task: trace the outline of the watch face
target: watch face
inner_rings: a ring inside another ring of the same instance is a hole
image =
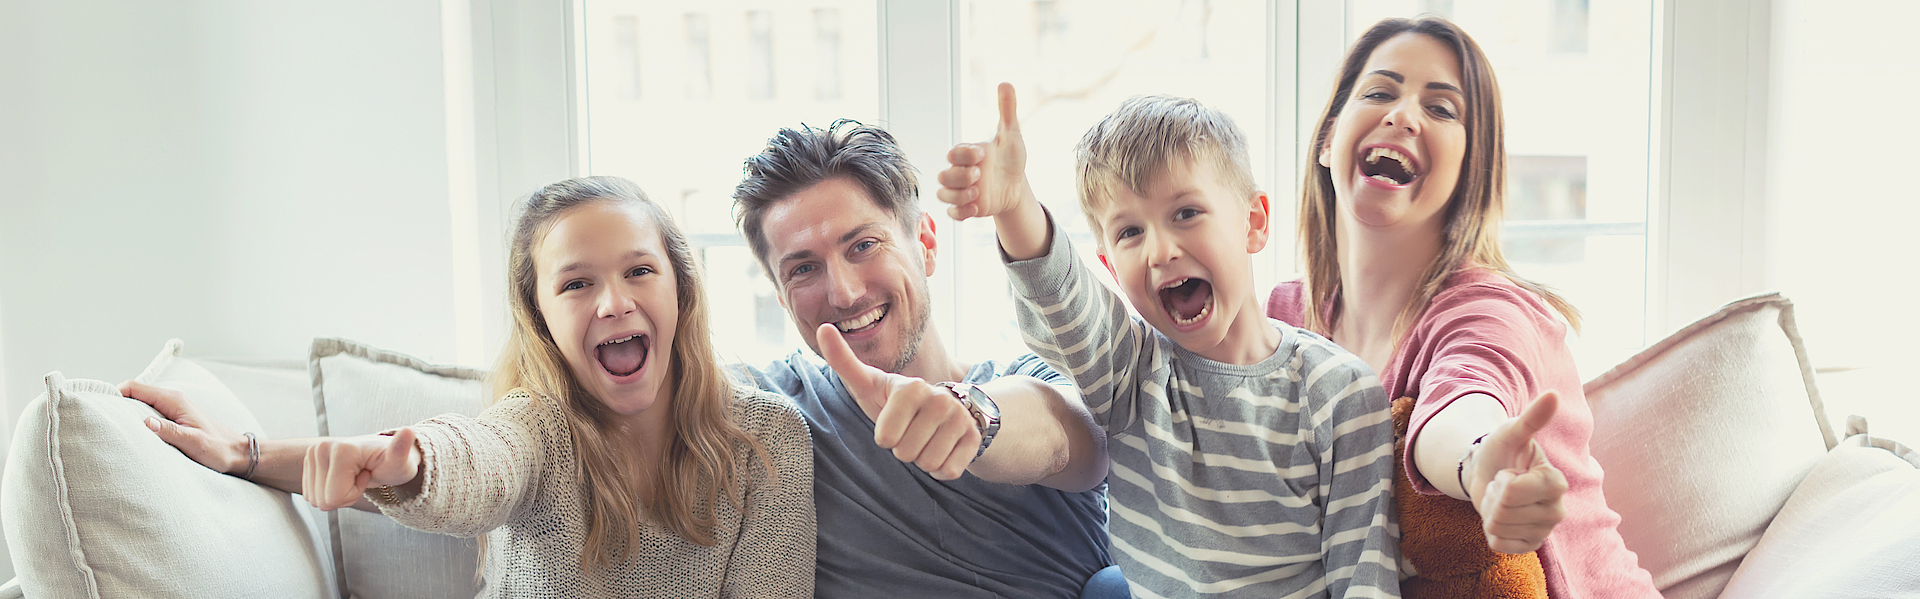
[[[971,403],[991,420],[998,420],[1000,417],[1000,413],[996,403],[983,391],[976,385],[969,385],[968,396]]]

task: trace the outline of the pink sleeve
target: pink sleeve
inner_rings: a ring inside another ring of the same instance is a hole
[[[1305,307],[1304,286],[1302,280],[1293,280],[1280,283],[1271,291],[1266,306],[1266,315],[1270,318],[1278,320],[1295,327],[1305,327],[1304,312]]]
[[[1408,441],[1416,440],[1427,421],[1454,400],[1472,393],[1485,393],[1499,402],[1509,417],[1517,416],[1525,403],[1537,395],[1546,381],[1557,379],[1535,369],[1555,367],[1550,357],[1559,353],[1543,351],[1551,344],[1563,344],[1563,327],[1539,301],[1519,289],[1505,285],[1476,283],[1445,289],[1408,333],[1406,349],[1396,362],[1400,372],[1418,373],[1417,400],[1408,429]],[[1408,452],[1405,467],[1416,490],[1426,495],[1440,492],[1416,469]]]

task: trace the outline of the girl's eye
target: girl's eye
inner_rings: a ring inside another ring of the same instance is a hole
[[[628,276],[633,277],[644,276],[656,272],[652,266],[641,266],[635,268],[629,272]]]
[[[1137,227],[1124,227],[1116,233],[1115,240],[1123,240],[1140,234],[1141,230]]]
[[[570,281],[564,285],[562,291],[568,291],[582,289],[587,285],[584,281],[574,280],[575,281]]]

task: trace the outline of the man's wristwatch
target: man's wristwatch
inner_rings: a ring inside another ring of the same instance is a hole
[[[1000,411],[992,399],[976,385],[960,382],[941,382],[936,384],[945,388],[967,408],[969,415],[973,417],[981,434],[981,444],[975,458],[983,454],[991,443],[999,430],[1001,422]]]

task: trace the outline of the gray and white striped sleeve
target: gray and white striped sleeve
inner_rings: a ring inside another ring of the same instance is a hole
[[[1305,395],[1313,406],[1311,427],[1321,465],[1319,487],[1325,495],[1322,534],[1328,596],[1334,597],[1398,597],[1399,532],[1391,495],[1395,460],[1389,402],[1376,378],[1362,361],[1320,339],[1304,352],[1309,360],[1320,359],[1308,370],[1315,371]]]
[[[1153,350],[1153,330],[1143,321],[1131,317],[1124,303],[1110,290],[1100,284],[1076,256],[1067,236],[1054,225],[1048,215],[1052,238],[1047,254],[1030,260],[1006,263],[1016,302],[1016,315],[1026,345],[1052,367],[1075,382],[1088,409],[1109,434],[1132,427],[1139,390],[1138,378],[1164,365],[1171,358]]]

